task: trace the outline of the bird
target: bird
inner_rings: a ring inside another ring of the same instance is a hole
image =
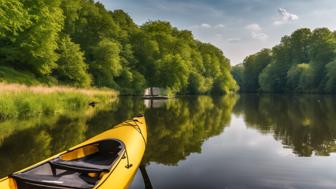
[[[95,107],[98,102],[92,101],[91,103],[90,101],[88,105],[92,107]]]

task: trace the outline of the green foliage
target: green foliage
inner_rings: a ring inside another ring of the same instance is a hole
[[[121,91],[122,94],[138,95],[142,95],[144,90],[146,86],[146,81],[143,75],[140,73],[136,71],[132,71],[124,69],[123,68],[121,75],[116,79],[118,84],[123,87],[121,87],[117,88]]]
[[[31,24],[29,17],[29,15],[22,2],[15,0],[0,0],[0,24],[1,22],[0,29],[0,38],[7,36],[8,38],[13,40],[18,34],[18,33],[22,32],[25,28]]]
[[[238,86],[237,86],[236,82],[231,75],[231,73],[225,73],[225,71],[222,77],[220,77],[216,78],[214,82],[213,87],[211,92],[216,95],[216,94],[220,95],[233,93],[234,92],[238,90]]]
[[[92,85],[117,89],[126,94],[141,94],[146,87],[163,87],[172,93],[191,94],[227,93],[237,90],[237,86],[231,74],[231,69],[229,61],[219,49],[210,44],[201,43],[195,39],[190,31],[180,30],[174,27],[168,22],[157,21],[145,23],[141,26],[136,25],[128,14],[121,10],[109,11],[99,2],[91,0],[37,0],[33,1],[25,0],[0,0],[0,63],[20,71],[31,72],[43,82],[50,84],[58,83],[80,87],[86,87]]]
[[[0,94],[1,99],[7,99],[3,101],[5,102],[0,102],[1,106],[0,116],[2,119],[15,118],[24,118],[35,117],[39,115],[48,115],[62,112],[66,109],[72,110],[79,105],[79,99],[87,105],[88,100],[86,96],[82,95],[78,96],[73,94],[72,95],[60,94],[56,94],[40,95],[34,94],[27,92],[28,93],[23,93],[14,93]]]
[[[303,63],[301,64],[293,65],[289,70],[287,74],[287,86],[290,91],[304,92],[306,87],[310,80],[309,78],[310,66],[309,64]]]
[[[95,79],[95,84],[98,86],[102,86],[115,87],[116,83],[115,85],[113,78],[118,76],[121,74],[122,68],[120,61],[119,52],[120,54],[120,47],[118,43],[111,41],[107,39],[104,39],[98,43],[97,47],[94,48],[92,53],[93,55],[94,63],[93,61],[90,65],[90,69]]]
[[[74,91],[75,92],[63,92],[41,93],[35,93],[30,91],[16,92],[0,92],[0,120],[3,120],[11,118],[18,118],[20,119],[33,117],[51,115],[62,114],[69,111],[81,111],[85,110],[89,108],[88,103],[91,101],[97,101],[103,104],[107,104],[112,99],[107,95],[102,95],[96,94],[91,96]]]
[[[0,120],[8,119],[9,118],[16,117],[18,113],[17,114],[17,109],[14,102],[13,98],[10,98],[10,95],[6,94],[8,95],[2,95],[2,97],[0,99]]]
[[[50,74],[52,70],[56,67],[56,63],[58,56],[56,52],[58,36],[60,31],[62,30],[64,17],[63,18],[62,9],[59,7],[60,3],[58,0],[53,1],[45,0],[27,1],[29,0],[17,1],[13,1],[11,0],[1,4],[2,14],[5,14],[0,21],[0,25],[6,27],[5,31],[1,31],[0,38],[1,47],[0,50],[0,62],[9,66],[23,68],[29,70],[38,75],[43,76]],[[10,19],[9,22],[6,18]]]
[[[240,88],[243,87],[243,83],[244,79],[243,77],[244,71],[244,65],[242,64],[241,64],[234,66],[232,69],[232,75],[235,80],[240,87]]]
[[[205,78],[200,74],[196,72],[194,72],[190,74],[189,81],[189,85],[187,91],[191,94],[204,94],[209,91],[211,86],[212,86],[212,81],[208,80]]]
[[[326,28],[322,28],[311,31],[305,28],[295,31],[292,35],[283,37],[280,44],[274,47],[263,60],[258,60],[257,57],[264,52],[262,51],[246,58],[243,65],[244,72],[243,77],[239,76],[238,79],[242,79],[239,83],[242,91],[252,91],[277,92],[281,93],[286,92],[315,93],[335,93],[333,80],[334,68],[333,63],[336,58],[336,37],[333,32]]]
[[[22,71],[18,71],[11,68],[10,67],[0,66],[0,80],[1,82],[12,83],[16,83],[30,85],[35,85],[40,83],[40,81],[31,73]]]
[[[173,27],[167,22],[156,21],[146,23],[141,27],[142,31],[137,33],[134,38],[134,48],[135,56],[139,58],[136,67],[144,76],[149,86],[156,86],[168,89],[174,93],[205,94],[212,92],[222,94],[237,90],[237,86],[231,74],[231,68],[228,60],[219,49],[210,44],[202,43],[193,39],[191,32],[177,29]]]
[[[335,93],[336,91],[336,60],[333,60],[335,61],[329,63],[326,65],[327,73],[327,80],[326,84],[325,89],[326,92]]]
[[[58,56],[56,52],[57,46],[58,35],[62,28],[63,24],[63,17],[61,8],[59,6],[60,2],[56,0],[57,1],[39,0],[34,1],[23,1],[25,6],[29,11],[32,18],[32,26],[28,28],[19,35],[16,43],[18,43],[20,53],[18,55],[19,60],[23,60],[22,64],[27,64],[32,71],[39,75],[46,75],[50,74],[52,69],[56,67],[56,63]]]
[[[173,90],[173,91],[177,91],[181,90],[184,86],[186,86],[188,82],[189,72],[187,63],[186,63],[181,56],[177,55],[173,56],[174,55],[167,55],[160,59],[156,62],[155,63],[157,67],[157,71],[156,75],[152,75],[157,78],[157,83],[153,84],[155,85],[164,88],[169,88]]]
[[[271,50],[267,49],[265,49],[255,54],[250,56],[246,58],[245,59],[243,65],[244,67],[243,78],[242,78],[244,82],[241,87],[242,92],[243,91],[250,92],[254,92],[259,90],[260,86],[259,85],[258,79],[259,75],[264,68],[271,62]]]
[[[58,65],[57,69],[55,70],[55,74],[59,81],[63,83],[72,85],[76,86],[85,87],[90,86],[91,80],[90,76],[88,73],[88,66],[85,62],[84,54],[80,49],[79,45],[76,44],[72,42],[69,36],[66,36],[60,40],[58,47],[58,52],[60,56],[57,63]]]

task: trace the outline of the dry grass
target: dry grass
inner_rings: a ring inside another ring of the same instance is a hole
[[[20,84],[16,84],[0,83],[0,93],[3,92],[16,92],[18,93],[23,92],[27,92],[40,94],[61,93],[79,93],[90,96],[102,95],[106,96],[110,96],[114,97],[118,95],[118,92],[110,89],[106,89],[88,88],[87,89],[83,88],[78,88],[63,86],[50,86],[52,87],[40,85],[36,86],[29,86]]]

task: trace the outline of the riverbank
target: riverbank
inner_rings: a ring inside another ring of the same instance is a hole
[[[60,114],[71,111],[78,111],[89,108],[89,102],[95,102],[99,105],[103,104],[107,104],[118,96],[118,92],[110,89],[82,88],[77,88],[62,86],[55,86],[51,87],[42,85],[36,86],[30,86],[19,84],[14,84],[0,83],[0,120],[13,119],[11,118],[23,119],[40,115],[47,115]]]

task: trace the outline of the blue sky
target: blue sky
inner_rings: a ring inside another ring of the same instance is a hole
[[[204,42],[209,42],[222,49],[225,55],[231,59],[231,64],[235,65],[242,62],[245,57],[258,51],[263,48],[269,48],[277,44],[282,36],[291,34],[294,30],[304,27],[308,27],[313,29],[319,27],[327,27],[336,31],[336,0],[100,0],[109,10],[122,9],[128,13],[134,20],[138,24],[142,24],[147,21],[152,20],[162,20],[169,21],[178,28],[191,30],[196,38]]]

